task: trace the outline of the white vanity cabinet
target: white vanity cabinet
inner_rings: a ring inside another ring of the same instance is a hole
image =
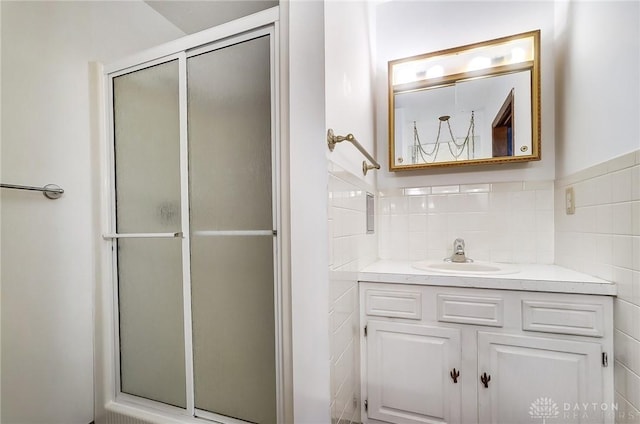
[[[613,423],[613,417],[606,414],[613,403],[613,365],[608,359],[613,357],[612,296],[421,285],[372,282],[360,282],[361,333],[362,419],[363,423],[531,423],[556,418],[555,423]]]
[[[368,390],[367,411],[369,417],[383,422],[414,423],[430,422],[434,416],[444,422],[460,422],[461,384],[450,384],[446,370],[459,369],[461,352],[460,331],[456,329],[431,326],[373,320],[367,324],[367,347],[366,354],[368,362],[367,377]]]

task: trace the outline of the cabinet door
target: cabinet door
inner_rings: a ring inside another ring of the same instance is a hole
[[[603,400],[602,384],[601,345],[597,343],[491,333],[478,332],[478,409],[480,423],[519,423],[544,422],[548,419],[556,418],[563,423],[586,423],[603,422],[602,412],[597,408],[582,408],[586,404],[601,404]],[[485,374],[490,378],[486,387],[479,377]]]
[[[447,423],[460,421],[460,378],[456,384],[450,375],[452,368],[460,369],[460,335],[457,329],[431,327],[405,323],[369,321],[367,343],[367,370],[368,418],[395,423]]]

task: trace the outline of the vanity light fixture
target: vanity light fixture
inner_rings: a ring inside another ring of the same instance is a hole
[[[436,65],[429,68],[426,73],[426,77],[427,79],[431,78],[435,78],[442,77],[444,74],[444,68],[440,65]]]
[[[468,69],[469,72],[476,71],[488,68],[492,66],[492,60],[487,57],[479,56],[474,58],[469,62]]]
[[[524,49],[520,47],[516,47],[511,50],[511,64],[523,62],[527,60],[526,53]]]

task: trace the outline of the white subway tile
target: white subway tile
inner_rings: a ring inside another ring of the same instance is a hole
[[[408,197],[390,197],[389,200],[389,207],[391,215],[400,215],[408,213]]]
[[[637,340],[640,340],[640,307],[621,299],[616,298],[614,301],[614,324],[615,328],[623,332]]]
[[[514,259],[514,263],[521,263],[526,264],[535,263],[536,261],[536,252],[534,251],[515,251],[513,254]]]
[[[407,233],[409,229],[409,215],[391,215],[390,219],[391,227],[391,232],[402,232]]]
[[[631,235],[640,236],[640,201],[635,201],[631,203],[631,210],[632,228]]]
[[[444,194],[457,193],[461,190],[460,189],[459,185],[451,185],[447,186],[435,186],[431,188],[432,195],[433,194]]]
[[[630,401],[635,408],[640,409],[640,376],[632,372],[625,367],[626,376],[625,380],[625,385],[623,393],[625,394],[625,398]]]
[[[511,207],[511,200],[509,192],[491,192],[489,198],[490,206],[490,210],[498,212],[499,211],[508,212]]]
[[[536,220],[535,225],[535,231],[545,233],[554,231],[554,215],[553,211],[537,211],[535,217]]]
[[[586,207],[576,208],[573,225],[575,225],[574,230],[584,232],[592,233],[597,232],[596,227],[597,213],[596,206],[584,206]]]
[[[592,180],[588,180],[586,181],[582,181],[573,185],[568,188],[573,187],[574,197],[574,202],[576,207],[591,206],[597,204],[596,199],[596,195],[594,191]],[[566,187],[562,194],[564,198],[566,191]],[[565,200],[562,200],[562,201],[564,205]]]
[[[636,271],[640,271],[640,236],[632,236],[632,264],[631,268]]]
[[[554,256],[554,251],[542,251],[538,250],[537,253],[537,257],[536,262],[540,264],[554,264],[555,261]]]
[[[508,218],[509,226],[509,231],[516,232],[535,232],[536,218],[535,212],[532,210],[518,210],[511,213]]]
[[[633,238],[630,236],[626,236],[614,235],[613,240],[613,265],[616,266],[631,269],[633,265],[634,258],[633,257]]]
[[[603,263],[612,264],[613,260],[613,236],[606,234],[596,234],[596,253],[598,261]]]
[[[631,302],[633,298],[633,275],[631,270],[626,268],[617,267],[613,267],[613,280],[616,284],[617,288],[617,295],[619,299],[629,302]]]
[[[420,261],[427,260],[428,258],[428,251],[429,250],[425,249],[424,250],[420,249],[421,250],[410,250],[408,260],[411,261]]]
[[[332,317],[330,330],[334,332],[353,314],[356,309],[357,301],[357,296],[355,286],[349,290],[334,302],[333,314]]]
[[[448,204],[449,196],[445,195],[427,195],[428,209],[428,213],[441,213],[448,212]]]
[[[640,307],[640,271],[635,270],[633,271],[632,272],[632,283],[633,287],[632,292],[632,303],[637,306]]]
[[[427,206],[427,199],[426,195],[421,195],[417,196],[413,196],[409,197],[409,214],[426,214],[428,209]]]
[[[546,253],[554,251],[554,233],[551,231],[547,232],[536,232],[536,251]],[[549,263],[547,260],[543,263]]]
[[[390,215],[391,211],[391,198],[385,197],[379,197],[378,200],[378,215]]]
[[[566,186],[562,186],[558,184],[555,186],[554,193],[554,209],[559,211],[560,210],[565,210],[565,190]]]
[[[632,175],[631,178],[631,200],[640,200],[640,165],[635,165],[631,170]]]
[[[436,214],[427,214],[427,229],[429,232],[446,231],[448,220],[448,213],[438,213]]]
[[[615,344],[614,348],[615,356],[615,360],[619,362],[633,372],[640,375],[640,341],[634,339],[624,333],[619,331],[614,331],[614,340]]]
[[[403,195],[404,194],[403,189],[392,188],[390,189],[385,189],[378,191],[378,196],[381,197],[398,197]]]
[[[409,230],[411,233],[416,232],[426,232],[428,227],[427,226],[427,215],[426,214],[422,215],[409,215]]]
[[[550,189],[551,190],[535,190],[535,206],[536,210],[554,210],[554,191]]]
[[[420,187],[416,188],[405,188],[404,191],[404,195],[408,196],[425,195],[431,194],[431,187]]]
[[[612,202],[612,179],[611,174],[607,174],[594,178],[591,182],[591,192],[594,197],[594,204],[607,204]]]
[[[510,192],[519,191],[523,190],[523,183],[521,182],[505,182],[501,183],[495,183],[491,184],[491,191],[494,192],[506,192],[504,191]]]
[[[337,394],[348,379],[354,368],[353,343],[350,343],[346,350],[336,361],[331,375],[332,383],[331,381],[332,392],[336,402],[338,410],[343,410],[345,405]]]
[[[392,232],[390,236],[391,259],[398,260],[405,260],[409,257],[408,250],[408,232]]]
[[[486,192],[490,192],[491,190],[491,185],[489,184],[467,184],[465,185],[460,185],[460,190],[458,190],[462,193],[467,193]]]
[[[334,302],[345,294],[349,290],[353,288],[357,285],[357,273],[349,273],[337,272],[333,271],[329,273],[330,307],[333,311]]]
[[[489,200],[488,193],[472,193],[468,194],[450,195],[448,203],[449,212],[461,213],[476,212],[487,212]]]
[[[450,250],[454,239],[448,239],[447,232],[443,231],[428,231],[427,238],[427,250]]]
[[[450,250],[444,249],[428,249],[427,252],[427,259],[432,260],[441,260],[447,257],[451,256],[451,254]]]
[[[492,262],[503,263],[513,263],[513,256],[512,251],[511,249],[507,250],[493,250],[492,248],[491,253],[491,260]]]
[[[350,315],[348,319],[339,327],[333,331],[331,339],[331,356],[333,359],[334,363],[336,362],[354,340],[353,331],[354,320],[356,317],[356,313]]]
[[[423,232],[413,232],[409,234],[409,249],[410,253],[414,251],[419,251],[426,252],[427,248],[427,231]]]
[[[553,191],[554,183],[554,181],[550,180],[544,180],[542,181],[526,181],[525,180],[523,189],[526,190],[534,190]]]
[[[489,249],[493,251],[496,250],[496,251],[507,250],[511,251],[514,237],[512,233],[504,231],[489,231],[488,234],[490,235],[488,243]]]
[[[489,193],[471,193],[466,195],[466,199],[465,202],[467,206],[467,211],[472,212],[487,212],[489,209]]]
[[[612,202],[627,202],[632,200],[632,168],[627,168],[620,171],[611,174],[612,194]]]
[[[531,211],[535,210],[536,200],[536,195],[535,191],[519,191],[511,193],[511,206],[513,210],[524,210]]]
[[[611,234],[613,231],[613,209],[612,205],[609,204],[605,205],[600,205],[595,207],[596,212],[595,231],[599,233]]]
[[[613,217],[612,228],[613,234],[626,235],[632,234],[632,206],[631,202],[625,202],[623,203],[616,203],[612,205],[612,211]]]

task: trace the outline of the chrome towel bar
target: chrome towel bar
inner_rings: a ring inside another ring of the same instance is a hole
[[[59,199],[64,192],[64,190],[58,186],[54,184],[48,184],[43,187],[26,186],[11,184],[5,184],[0,184],[0,188],[16,189],[21,190],[37,191],[42,192],[44,196],[50,199]]]
[[[373,164],[371,165],[364,161],[363,162],[363,174],[366,175],[369,170],[374,169],[380,169],[380,165],[366,150],[355,138],[352,133],[345,136],[336,136],[331,128],[327,133],[327,141],[330,152],[334,150],[336,144],[345,140],[350,142]]]

